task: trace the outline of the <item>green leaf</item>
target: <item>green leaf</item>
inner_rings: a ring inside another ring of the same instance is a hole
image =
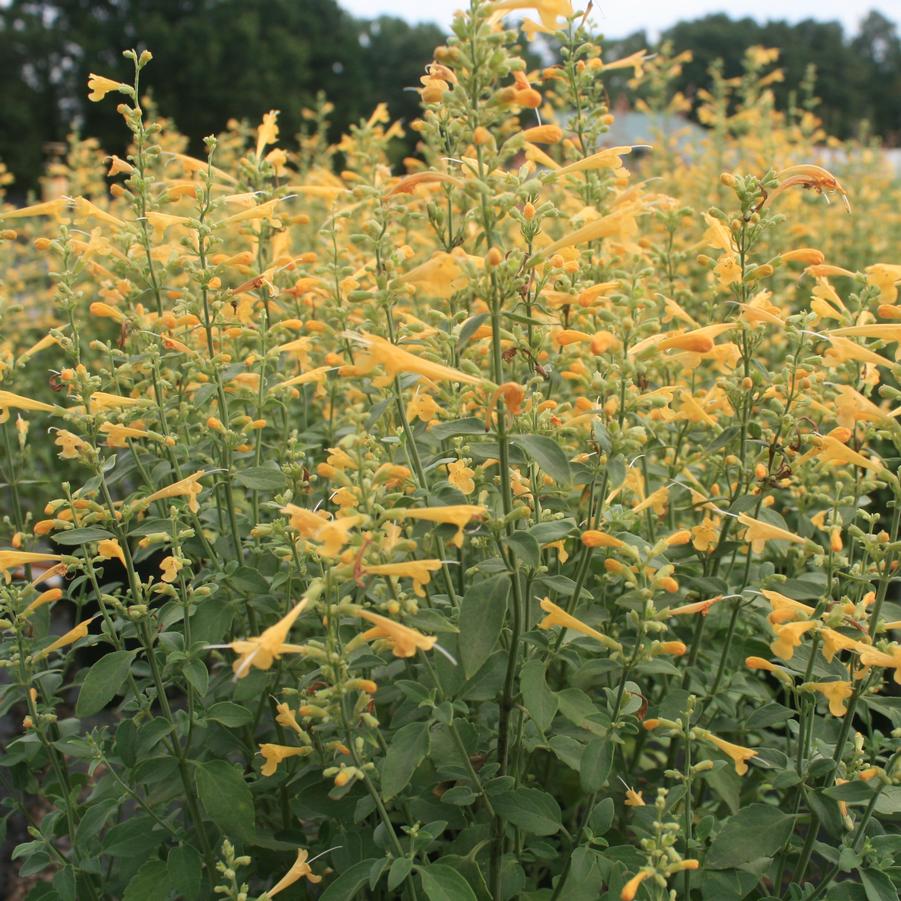
[[[700,876],[702,897],[706,901],[740,901],[750,893],[759,880],[757,875],[737,869],[721,870],[709,870],[705,868]]]
[[[842,801],[850,804],[870,802],[875,790],[866,781],[860,780],[856,780],[844,784],[833,786],[822,791],[822,793],[828,797],[838,801]]]
[[[498,641],[506,615],[510,581],[508,576],[502,575],[488,582],[472,582],[462,600],[459,621],[460,638],[459,643],[460,653],[464,674],[467,679],[475,675],[488,658]]]
[[[598,737],[591,740],[584,750],[580,763],[580,778],[582,789],[589,794],[600,790],[608,778],[613,761],[614,744],[607,739]]]
[[[122,897],[122,901],[156,901],[167,896],[169,889],[168,875],[166,863],[160,860],[150,860],[145,862],[129,882]]]
[[[521,448],[531,460],[537,463],[539,467],[561,485],[568,485],[571,481],[571,473],[569,461],[557,441],[545,436],[535,435],[513,435],[510,440]]]
[[[239,769],[223,760],[213,760],[196,764],[195,780],[201,803],[207,815],[227,836],[249,841],[253,839],[255,832],[255,812],[251,792]]]
[[[536,568],[540,562],[540,546],[534,537],[526,531],[518,530],[503,539],[504,545],[509,548],[515,560],[526,568]]]
[[[202,861],[199,853],[191,846],[183,845],[170,850],[167,861],[169,880],[173,889],[179,897],[187,901],[193,901],[198,896],[202,877]]]
[[[231,702],[223,701],[212,705],[207,712],[207,718],[230,728],[236,728],[250,723],[253,718],[250,710],[243,706]]]
[[[557,697],[547,685],[545,665],[541,660],[533,659],[523,665],[520,675],[520,685],[524,705],[540,730],[544,733],[550,726],[556,713],[558,705]]]
[[[602,836],[609,830],[612,825],[615,814],[615,808],[613,799],[608,797],[603,799],[596,804],[589,815],[588,825],[592,832],[597,836]]]
[[[566,537],[576,528],[576,524],[574,520],[570,519],[565,519],[535,524],[527,531],[542,546],[549,543],[557,541]]]
[[[103,841],[103,852],[109,856],[128,858],[135,857],[139,858],[145,857],[163,841],[165,834],[157,830],[153,819],[147,816],[135,816],[112,827],[105,835]]]
[[[489,314],[485,313],[481,313],[467,319],[463,324],[461,328],[458,336],[456,349],[458,353],[462,351],[483,322],[487,319]]]
[[[86,717],[94,715],[104,708],[116,695],[124,690],[131,664],[138,651],[117,650],[108,653],[89,668],[82,684],[76,704],[75,712],[78,717]]]
[[[704,866],[713,869],[726,869],[738,867],[757,859],[770,857],[783,847],[791,834],[795,818],[783,813],[777,807],[755,802],[727,819],[723,827],[714,840],[704,860]]]
[[[416,769],[428,754],[430,741],[428,723],[417,722],[401,727],[391,738],[388,750],[382,768],[382,798],[387,801],[398,795],[409,783]]]
[[[389,869],[387,881],[387,888],[389,892],[393,892],[397,887],[403,883],[412,871],[413,864],[411,859],[407,857],[397,857],[392,863]]]
[[[476,417],[470,417],[438,424],[430,428],[426,434],[440,441],[460,435],[479,435],[484,436],[486,432],[485,421]]]
[[[477,901],[476,895],[465,878],[452,867],[440,864],[431,864],[417,868],[421,879],[423,890],[429,901]]]
[[[287,487],[287,478],[273,460],[270,465],[255,466],[240,470],[234,474],[234,481],[238,484],[251,490],[274,491],[279,491]]]
[[[114,534],[107,530],[96,527],[88,527],[64,531],[57,533],[52,536],[53,541],[57,544],[65,546],[75,546],[98,541],[114,538]]]
[[[358,862],[342,872],[334,881],[330,883],[321,896],[319,901],[354,901],[361,889],[368,883],[370,870],[376,859],[367,859]]]
[[[891,879],[882,872],[871,868],[858,870],[861,877],[868,901],[898,901],[898,892]]]
[[[493,806],[498,815],[526,832],[541,836],[554,835],[561,827],[561,812],[557,801],[549,794],[538,789],[528,788],[519,788],[492,798]]]

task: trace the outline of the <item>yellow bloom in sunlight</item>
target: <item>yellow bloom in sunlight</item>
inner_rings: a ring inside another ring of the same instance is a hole
[[[413,560],[401,563],[370,565],[364,565],[363,571],[370,574],[383,576],[391,578],[411,578],[413,582],[414,593],[421,598],[425,596],[424,586],[430,583],[431,573],[440,569],[443,561],[435,559],[427,560]]]
[[[706,513],[701,523],[691,528],[692,538],[692,545],[699,553],[706,553],[714,549],[718,543],[719,535],[719,530],[713,517]]]
[[[465,460],[457,460],[447,464],[448,474],[448,480],[450,484],[464,494],[470,494],[475,491],[475,483],[473,479],[474,471],[466,465]]]
[[[54,641],[35,655],[35,661],[44,658],[50,654],[86,637],[90,623],[101,614],[95,614],[95,615],[79,623],[74,627]]]
[[[777,177],[779,184],[769,195],[770,200],[774,199],[790,187],[797,186],[815,191],[820,194],[834,192],[839,193],[850,211],[847,193],[838,180],[831,173],[819,166],[811,164],[792,165],[778,172]]]
[[[127,94],[133,95],[133,90],[131,86],[108,78],[91,73],[88,79],[88,88],[91,90],[87,98],[93,102],[97,102],[103,100],[108,93],[115,91]]]
[[[0,220],[14,219],[48,215],[53,216],[59,216],[63,211],[69,207],[70,203],[67,198],[58,198],[53,200],[41,202],[16,209],[8,210],[0,210]]]
[[[62,561],[62,555],[46,553],[21,551],[17,550],[0,549],[0,569],[6,582],[9,583],[11,579],[10,570],[38,563]]]
[[[636,791],[628,787],[625,794],[627,799],[624,802],[625,806],[636,807],[641,807],[646,806],[641,791]]]
[[[162,572],[161,578],[163,582],[172,584],[176,579],[178,574],[182,567],[182,564],[175,556],[169,555],[162,560],[159,565]]]
[[[277,121],[279,110],[271,110],[263,115],[261,124],[258,128],[257,133],[256,156],[260,158],[265,147],[276,142],[279,132]]]
[[[754,553],[760,553],[764,548],[767,541],[774,540],[781,540],[799,544],[805,544],[807,540],[784,529],[754,518],[744,513],[740,513],[737,517],[740,524],[745,527],[744,540],[750,542]]]
[[[91,394],[90,399],[91,410],[95,413],[100,410],[130,408],[147,405],[150,401],[146,398],[141,398],[127,397],[99,391]]]
[[[270,899],[302,878],[306,878],[310,883],[321,883],[322,877],[313,873],[308,862],[309,852],[304,849],[298,849],[295,862],[279,882],[264,894]]]
[[[305,653],[306,647],[286,643],[287,636],[295,621],[306,608],[317,599],[324,585],[318,580],[312,583],[306,594],[287,614],[257,637],[235,640],[228,647],[241,656],[232,663],[236,678],[244,678],[252,667],[264,670],[270,669],[273,662],[285,653]]]
[[[542,28],[554,32],[557,28],[557,20],[573,16],[573,10],[570,0],[500,0],[491,5],[492,11],[514,11],[526,9],[535,10],[539,16]]]
[[[418,650],[426,651],[431,650],[437,641],[437,637],[425,635],[417,630],[406,626],[391,619],[363,609],[357,609],[354,614],[372,623],[374,627],[361,634],[361,638],[366,641],[381,640],[387,641],[391,646],[394,656],[401,658],[409,658],[415,656]]]
[[[199,470],[193,474],[167,487],[157,491],[139,501],[140,507],[145,507],[156,501],[178,497],[187,497],[189,509],[195,513],[199,511],[198,497],[203,488],[199,480],[208,474],[203,470]]]
[[[770,646],[774,655],[785,661],[790,661],[794,655],[794,650],[801,644],[804,634],[815,628],[817,624],[811,621],[799,621],[785,624],[773,624],[773,630],[776,636]]]
[[[290,521],[290,527],[306,538],[311,538],[325,525],[328,520],[314,511],[289,503],[281,507],[281,512],[287,515]]]
[[[471,521],[483,518],[487,513],[487,509],[482,506],[461,504],[423,508],[400,508],[388,511],[384,514],[386,518],[395,519],[406,518],[456,526],[457,531],[451,542],[457,547],[462,547],[464,535],[464,529]]]
[[[366,333],[351,336],[365,345],[368,351],[355,367],[356,374],[367,375],[378,367],[384,374],[373,379],[373,386],[378,387],[385,387],[393,382],[396,376],[402,373],[412,373],[420,375],[434,382],[450,381],[474,385],[482,384],[483,380],[452,368],[420,357],[379,336]]]
[[[813,436],[814,447],[797,459],[795,465],[799,465],[814,457],[825,463],[836,465],[840,464],[861,467],[879,472],[885,468],[881,462],[873,458],[868,458],[848,447],[841,441],[832,435]]]
[[[126,559],[122,548],[117,539],[103,539],[98,544],[98,553],[101,558],[106,559],[118,559],[124,567],[126,564]]]
[[[305,756],[311,753],[311,747],[298,747],[269,743],[259,744],[259,753],[264,757],[265,762],[261,769],[261,776],[268,777],[274,775],[279,764],[288,758],[296,756]]]
[[[570,629],[586,636],[593,638],[612,650],[622,650],[620,643],[587,625],[552,602],[549,598],[545,597],[540,602],[541,609],[547,614],[537,625],[542,629],[548,629],[559,626],[565,629]]]
[[[728,756],[734,761],[736,773],[740,776],[746,774],[749,768],[747,761],[757,756],[757,751],[729,742],[706,730],[700,729],[696,732],[701,738],[711,743]]]
[[[436,418],[441,409],[433,397],[428,394],[417,390],[408,402],[406,410],[406,416],[411,422],[416,420],[417,418],[424,422],[429,423]]]
[[[847,712],[846,702],[853,692],[852,684],[848,681],[831,681],[825,682],[807,683],[800,688],[816,691],[827,699],[831,715],[838,717],[845,716]]]

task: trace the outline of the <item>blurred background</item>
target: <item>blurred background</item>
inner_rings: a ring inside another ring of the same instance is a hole
[[[0,0],[0,157],[16,180],[8,188],[11,201],[38,190],[38,179],[55,154],[62,154],[70,130],[96,137],[105,151],[122,153],[125,130],[110,104],[90,104],[86,87],[89,72],[123,78],[130,68],[121,57],[122,48],[152,49],[155,61],[147,71],[147,92],[163,114],[173,119],[197,153],[204,136],[222,131],[231,118],[257,123],[265,110],[280,108],[283,134],[294,134],[302,124],[301,109],[314,103],[318,92],[324,92],[336,107],[332,126],[336,134],[386,100],[393,118],[414,119],[419,97],[413,90],[436,45],[444,41],[458,0],[329,0]],[[854,0],[728,2],[699,0],[616,3],[599,0],[590,15],[604,36],[605,60],[670,41],[675,52],[690,48],[694,58],[684,65],[676,85],[689,100],[688,118],[699,91],[709,83],[710,64],[721,58],[726,76],[740,75],[743,52],[752,44],[780,48],[785,79],[774,86],[778,104],[789,105],[812,86],[826,130],[840,137],[878,138],[889,148],[901,144],[901,45],[898,0],[861,4]],[[539,40],[523,49],[537,66],[550,49]],[[611,107],[617,109],[617,80],[610,83]]]

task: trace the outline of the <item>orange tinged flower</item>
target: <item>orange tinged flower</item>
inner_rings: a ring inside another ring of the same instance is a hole
[[[785,661],[790,661],[794,654],[794,650],[800,646],[803,636],[817,625],[814,621],[801,621],[780,625],[774,623],[773,627],[776,637],[771,644],[771,649],[774,655]]]
[[[733,760],[736,773],[740,776],[746,774],[749,768],[747,761],[757,756],[758,752],[753,750],[727,741],[706,730],[697,730],[699,736],[714,745]]]
[[[391,519],[414,519],[443,524],[450,524],[456,526],[457,531],[452,541],[455,546],[462,547],[464,534],[463,530],[471,521],[483,518],[487,513],[487,509],[482,506],[462,504],[424,508],[402,508],[386,511],[385,516]]]
[[[363,566],[363,571],[369,574],[395,578],[412,578],[415,595],[421,597],[425,596],[424,586],[430,583],[431,573],[440,569],[442,565],[441,560],[430,559],[428,560],[415,560],[399,563],[372,565]]]
[[[291,757],[298,756],[305,756],[311,753],[311,748],[288,746],[271,743],[264,743],[259,745],[259,753],[264,757],[265,762],[261,769],[261,776],[268,777],[274,775],[280,763]]]

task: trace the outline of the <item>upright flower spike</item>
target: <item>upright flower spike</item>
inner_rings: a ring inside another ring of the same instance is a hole
[[[372,628],[360,635],[363,640],[386,640],[391,646],[394,657],[407,658],[415,656],[418,651],[427,651],[432,649],[437,641],[437,637],[424,635],[417,630],[406,626],[391,619],[364,609],[357,609],[354,614],[374,624]]]
[[[541,599],[539,606],[547,614],[538,624],[539,628],[546,630],[558,626],[564,629],[570,629],[598,641],[610,650],[622,651],[622,644],[587,625],[552,602],[548,597]]]

